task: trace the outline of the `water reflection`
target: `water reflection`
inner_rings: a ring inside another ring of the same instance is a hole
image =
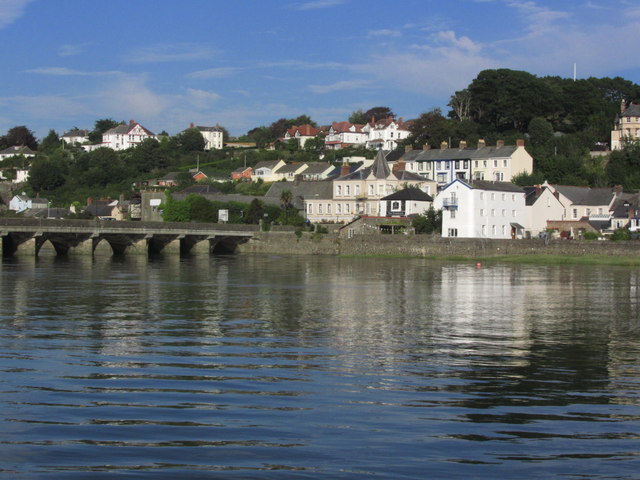
[[[525,475],[531,478],[578,477],[605,470],[609,478],[626,478],[637,460],[639,358],[638,271],[626,268],[459,264],[417,260],[375,260],[316,257],[245,256],[183,259],[121,259],[99,256],[92,259],[47,257],[4,261],[0,266],[1,399],[3,411],[0,471],[84,473],[154,471],[154,478],[197,477],[199,473],[261,477],[277,471],[275,478],[361,478],[369,476],[417,478],[494,478],[499,475]]]

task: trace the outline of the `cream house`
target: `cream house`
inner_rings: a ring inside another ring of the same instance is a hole
[[[616,117],[614,129],[611,133],[611,150],[619,150],[623,148],[625,142],[640,141],[640,105],[629,103],[627,104],[625,100],[621,101],[621,113]]]
[[[260,162],[254,166],[253,170],[251,174],[251,180],[256,181],[261,180],[265,182],[273,182],[278,180],[281,178],[276,172],[287,164],[282,160],[276,160],[274,161],[266,161]]]
[[[434,181],[417,174],[401,169],[392,170],[387,162],[385,152],[379,150],[371,166],[336,178],[333,182],[333,220],[340,221],[347,221],[357,215],[377,216],[381,215],[380,206],[380,199],[396,191],[409,186],[415,187],[430,195],[436,195],[436,185]]]
[[[406,165],[407,170],[433,179],[442,187],[457,179],[466,180],[510,181],[517,175],[523,173],[531,174],[533,170],[533,157],[526,151],[524,140],[518,140],[514,146],[505,145],[503,141],[498,141],[495,146],[488,146],[480,139],[477,148],[467,148],[466,142],[461,141],[458,148],[452,148],[444,141],[438,150],[427,145],[421,150],[412,150],[405,152],[402,158]]]

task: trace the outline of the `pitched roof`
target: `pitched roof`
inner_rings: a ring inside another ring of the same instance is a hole
[[[640,105],[631,103],[621,114],[620,116],[623,117],[629,117],[633,116],[635,117],[640,116]]]
[[[273,161],[262,161],[257,163],[253,168],[254,172],[258,169],[263,168],[274,169],[274,167],[281,161],[279,160],[275,160]]]
[[[370,169],[375,178],[380,179],[388,178],[391,172],[387,161],[386,156],[382,150],[379,150]]]
[[[278,174],[294,173],[299,170],[299,169],[305,165],[304,163],[290,163],[285,165],[278,169]]]
[[[322,174],[330,168],[333,166],[327,163],[317,162],[309,162],[307,164],[308,168],[303,171],[302,174],[305,175]]]
[[[21,145],[23,146],[12,146],[0,151],[0,155],[35,155],[36,153],[27,146]]]
[[[524,189],[510,182],[505,182],[482,180],[473,180],[468,183],[472,188],[490,191],[513,192],[521,193],[525,193]]]
[[[89,133],[89,131],[84,129],[73,129],[61,135],[64,137],[79,137],[77,136],[83,137],[87,136]]]
[[[486,146],[474,149],[468,148],[461,149],[457,148],[434,149],[424,150],[411,150],[405,153],[402,157],[406,162],[415,161],[457,160],[476,160],[511,157],[519,147],[514,145],[506,145],[501,147],[495,146]]]
[[[319,134],[322,130],[321,128],[316,128],[309,124],[304,124],[306,125],[293,126],[287,130],[290,136],[294,137],[297,131],[302,136],[315,136]]]
[[[347,121],[341,122],[332,122],[331,128],[337,133],[361,133],[363,125],[359,124],[353,124]]]
[[[611,188],[595,188],[575,186],[551,185],[551,187],[558,191],[576,205],[608,205],[612,200],[614,194]]]
[[[331,181],[321,180],[317,181],[305,181],[294,184],[287,182],[277,182],[271,185],[264,198],[279,200],[282,193],[285,189],[291,191],[293,200],[293,205],[298,209],[302,209],[304,200],[315,199],[324,199],[329,200],[333,198],[333,185]]]
[[[432,202],[433,198],[429,195],[421,190],[420,189],[411,187],[401,190],[395,192],[387,196],[382,198],[382,200],[408,200],[421,201]]]
[[[144,127],[140,124],[132,121],[128,124],[121,124],[105,132],[103,135],[126,135],[138,125],[147,135],[152,136],[156,136],[152,132]]]

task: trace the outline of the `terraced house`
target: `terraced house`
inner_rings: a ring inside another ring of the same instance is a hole
[[[524,140],[518,140],[516,144],[511,146],[505,145],[503,141],[498,141],[495,146],[487,146],[484,141],[480,140],[476,148],[467,148],[466,142],[461,141],[458,148],[452,148],[444,141],[438,150],[425,145],[422,150],[408,150],[402,157],[408,171],[426,176],[435,180],[440,188],[458,179],[465,181],[476,180],[483,180],[509,182],[517,175],[523,173],[532,174],[533,166],[533,158],[525,148]]]

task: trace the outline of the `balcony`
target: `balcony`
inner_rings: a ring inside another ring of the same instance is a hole
[[[446,209],[457,209],[458,207],[458,199],[454,197],[450,197],[452,198],[447,198],[443,199],[443,207]]]

